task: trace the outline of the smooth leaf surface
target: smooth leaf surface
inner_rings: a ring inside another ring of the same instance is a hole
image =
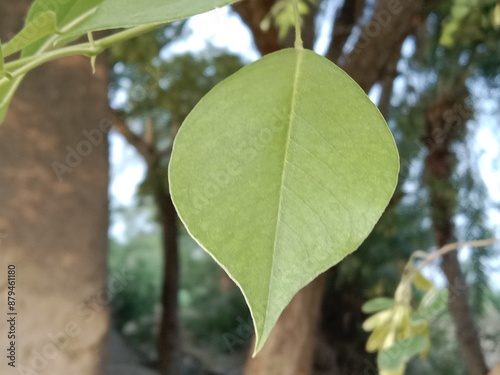
[[[295,293],[320,274],[355,250],[372,230],[385,208],[395,189],[399,165],[397,151],[392,135],[378,110],[354,81],[339,68],[326,59],[310,51],[287,49],[267,56],[241,70],[221,83],[203,98],[187,118],[176,137],[169,172],[172,198],[182,220],[193,237],[228,273],[240,287],[250,308],[256,329],[256,351],[260,350],[279,316]]]
[[[95,13],[89,20],[83,23],[73,30],[70,34],[82,34],[87,32],[108,29],[126,28],[136,26],[148,24],[164,24],[180,20],[224,6],[234,3],[239,0],[143,0],[139,2],[135,0],[104,0]]]

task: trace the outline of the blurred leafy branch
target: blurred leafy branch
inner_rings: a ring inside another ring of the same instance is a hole
[[[453,0],[450,15],[446,18],[440,41],[441,44],[448,47],[452,47],[458,42],[468,44],[479,42],[495,45],[497,39],[500,34],[500,2],[497,0]],[[487,31],[493,30],[497,33],[492,34]]]
[[[492,238],[483,240],[453,243],[445,246],[434,252],[430,253],[418,250],[413,253],[405,267],[399,284],[396,289],[393,298],[383,297],[372,298],[363,304],[362,311],[367,314],[372,314],[363,324],[363,329],[371,333],[366,344],[366,351],[371,352],[378,352],[377,363],[381,375],[404,375],[407,364],[414,356],[419,355],[421,359],[427,356],[431,348],[430,331],[429,326],[433,319],[445,310],[449,295],[448,290],[436,288],[431,281],[422,274],[422,269],[447,253],[458,250],[463,247],[480,248],[491,245],[500,240]],[[414,294],[420,295],[419,301],[414,301]],[[421,293],[414,293],[415,287]]]

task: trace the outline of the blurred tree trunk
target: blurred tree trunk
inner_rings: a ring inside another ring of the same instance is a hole
[[[156,136],[152,123],[147,121],[145,135],[141,136],[132,131],[123,120],[116,122],[115,127],[124,137],[139,153],[147,164],[147,184],[151,185],[155,206],[158,210],[158,218],[162,235],[163,259],[164,265],[162,295],[162,315],[157,345],[158,355],[158,368],[162,375],[178,375],[181,370],[181,347],[178,318],[178,293],[180,273],[178,234],[178,217],[170,195],[167,179],[161,166],[162,153],[155,143]],[[171,140],[173,141],[180,126],[180,122],[175,122],[172,126]]]
[[[44,374],[101,375],[108,330],[106,272],[108,217],[108,149],[106,132],[111,124],[111,113],[108,107],[106,67],[100,58],[93,76],[88,57],[71,57],[49,63],[30,73],[20,87],[8,111],[5,122],[0,127],[0,233],[3,237],[0,244],[0,274],[4,277],[9,263],[17,267],[17,358],[16,369],[11,370],[2,359],[2,374]],[[0,38],[5,41],[21,28],[29,1],[0,1]],[[0,281],[2,307],[5,300],[5,278]],[[116,284],[130,282],[125,274]]]
[[[158,348],[160,372],[164,375],[175,375],[180,374],[180,349],[181,345],[179,335],[178,314],[179,263],[178,234],[178,218],[167,187],[163,184],[157,189],[156,200],[156,206],[160,211],[160,222],[162,227],[162,231],[164,255],[164,275],[162,295],[162,319],[159,336]]]
[[[320,308],[325,282],[324,273],[308,285],[294,297],[289,306],[284,310],[264,348],[255,358],[248,359],[244,375],[306,375],[311,373],[315,346],[317,329],[320,312]],[[286,361],[282,359],[286,356]]]
[[[348,56],[344,55],[343,51],[348,39],[359,20],[366,5],[365,0],[353,0],[344,2],[335,21],[327,56],[331,60],[339,64],[367,92],[379,81],[383,82],[386,93],[391,91],[393,81],[396,76],[395,67],[400,58],[402,44],[407,37],[415,32],[425,18],[423,7],[423,0],[403,0],[396,2],[389,0],[379,0],[375,3],[372,20],[361,28],[362,35]],[[321,300],[326,283],[317,280],[299,292],[282,314],[268,341],[256,358],[248,360],[245,375],[263,374],[270,375],[307,375],[311,373],[314,349],[316,344],[315,335],[319,320]],[[232,6],[252,33],[256,47],[264,55],[293,45],[293,38],[287,38],[283,41],[278,40],[276,27],[272,26],[266,31],[261,29],[260,24],[275,2],[274,0],[247,0]],[[315,34],[315,17],[318,7],[312,7],[312,13],[305,18],[302,26],[303,30],[305,48],[313,49]],[[338,374],[333,363],[330,374]],[[301,327],[300,335],[296,335],[297,327]]]
[[[453,223],[457,196],[457,190],[451,180],[455,164],[455,157],[451,147],[454,137],[453,133],[463,130],[456,127],[464,127],[468,119],[462,115],[467,114],[464,96],[457,95],[449,98],[437,98],[429,107],[427,111],[425,128],[426,134],[426,144],[428,151],[426,158],[426,174],[429,191],[435,241],[438,247],[451,243],[456,242]],[[469,375],[486,375],[488,371],[486,364],[473,314],[467,299],[467,287],[465,278],[461,270],[457,252],[453,251],[443,256],[441,266],[448,283],[449,298],[448,305],[453,321],[460,351]],[[460,93],[462,85],[454,85],[455,93]],[[461,113],[456,111],[462,109]]]

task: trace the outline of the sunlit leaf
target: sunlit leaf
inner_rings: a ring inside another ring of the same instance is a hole
[[[204,97],[187,118],[176,137],[169,172],[172,198],[180,216],[193,238],[216,259],[241,288],[252,313],[257,334],[256,351],[261,348],[279,316],[295,293],[320,274],[358,248],[381,216],[395,188],[398,171],[398,155],[393,138],[383,118],[376,107],[354,81],[330,61],[310,51],[287,49],[267,56],[243,69],[220,84]]]

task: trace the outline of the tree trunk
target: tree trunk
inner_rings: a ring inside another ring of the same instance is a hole
[[[107,132],[111,123],[111,113],[108,107],[106,67],[100,62],[96,65],[96,74],[92,75],[89,59],[82,57],[70,57],[44,65],[28,75],[16,94],[4,122],[0,127],[0,236],[0,276],[0,306],[6,306],[6,276],[8,264],[16,267],[16,339],[16,368],[8,367],[4,354],[0,363],[2,374],[47,374],[97,375],[101,372],[108,326],[106,276],[108,213],[108,157]],[[20,29],[29,3],[21,0],[0,2],[0,38],[5,41]],[[115,284],[130,282],[125,274],[120,274]],[[8,316],[2,307],[2,319]]]
[[[461,124],[452,119],[457,119],[456,108],[464,108],[464,103],[461,98],[445,100],[437,100],[428,110],[426,118],[426,143],[428,150],[426,158],[426,172],[429,189],[435,241],[439,248],[455,241],[453,220],[455,211],[457,190],[452,184],[451,177],[454,166],[454,157],[451,147],[455,127],[464,123],[467,119],[462,117]],[[488,371],[480,343],[479,335],[472,312],[467,300],[467,288],[465,278],[461,270],[458,259],[457,252],[451,252],[443,256],[442,263],[442,269],[448,282],[449,298],[448,305],[455,327],[459,348],[469,375],[486,375]]]
[[[249,358],[246,367],[244,375],[307,375],[311,374],[314,351],[322,297],[325,285],[325,276],[324,273],[299,292],[292,300],[279,319],[268,340],[259,354],[254,358]]]
[[[154,195],[155,205],[158,211],[159,222],[161,227],[164,262],[162,297],[162,316],[157,346],[159,360],[158,365],[160,372],[164,375],[178,375],[181,370],[181,347],[178,318],[178,293],[180,273],[178,235],[179,224],[177,214],[170,196],[169,188],[165,180],[164,170],[161,166],[161,153],[156,144],[150,142],[146,136],[141,136],[135,133],[122,121],[117,121],[115,127],[125,138],[141,155],[148,166],[147,174],[149,178],[148,183],[154,186]],[[173,142],[181,123],[173,121],[171,138]],[[145,126],[151,126],[147,122]]]
[[[162,185],[157,189],[156,200],[156,204],[160,213],[160,222],[162,229],[164,256],[164,275],[162,301],[162,319],[159,336],[158,351],[160,372],[164,375],[176,375],[180,374],[180,342],[178,320],[178,299],[179,277],[178,233],[178,221],[176,212],[167,188]]]

